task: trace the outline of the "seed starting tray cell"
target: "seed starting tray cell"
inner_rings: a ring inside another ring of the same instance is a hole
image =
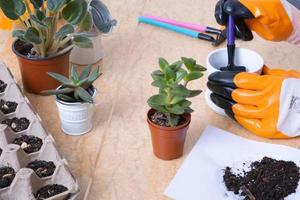
[[[77,199],[79,192],[79,186],[70,172],[66,160],[61,157],[58,152],[53,138],[45,129],[42,124],[40,118],[33,110],[27,98],[23,96],[21,91],[8,68],[4,64],[0,62],[0,79],[7,84],[4,92],[0,93],[0,100],[16,102],[18,104],[15,111],[8,114],[5,114],[0,110],[0,162],[0,167],[10,167],[15,170],[16,174],[10,186],[0,189],[0,200],[32,200],[36,199],[36,194],[39,189],[47,185],[51,185],[56,184],[65,186],[68,190],[64,192],[46,199],[49,200],[56,200]],[[35,160],[50,161],[54,163],[55,167],[54,173],[50,176],[40,178],[32,169],[26,167],[27,165]],[[26,152],[26,150],[30,145],[25,142],[18,144],[14,144],[16,139],[22,137],[29,137],[33,136],[39,138],[39,141],[42,141],[42,145],[33,152]],[[24,130],[17,132],[13,130],[15,124],[11,124],[10,126],[1,123],[1,122],[14,118],[25,118],[29,120],[29,126]]]

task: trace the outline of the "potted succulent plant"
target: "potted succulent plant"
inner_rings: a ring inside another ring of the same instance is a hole
[[[152,96],[148,99],[148,103],[151,108],[148,112],[147,116],[147,120],[150,129],[152,140],[154,154],[159,158],[165,160],[171,160],[182,156],[187,131],[191,120],[191,114],[193,111],[190,107],[192,103],[187,99],[198,95],[203,91],[199,90],[191,90],[187,88],[189,82],[200,78],[204,75],[201,73],[207,69],[197,64],[195,60],[191,58],[186,58],[182,57],[180,61],[170,64],[164,59],[160,57],[159,62],[160,70],[154,71],[151,75],[153,79],[152,85],[159,88],[159,94]]]
[[[74,46],[78,46],[82,48],[91,48],[92,44],[91,40],[81,32],[77,32],[77,30],[90,30],[92,26],[91,16],[87,9],[87,2],[84,0],[24,0],[0,0],[0,8],[8,20],[19,21],[22,28],[13,31],[12,35],[18,39],[12,45],[13,52],[17,55],[20,67],[24,87],[26,91],[38,94],[43,90],[50,89],[54,89],[60,84],[56,81],[47,76],[47,72],[50,71],[62,74],[65,76],[69,76],[69,58],[70,52]]]
[[[99,67],[98,67],[92,71],[92,65],[84,67],[83,71],[79,74],[74,64],[71,69],[70,79],[59,74],[51,72],[48,72],[49,76],[60,82],[62,84],[55,90],[47,90],[42,92],[42,94],[47,95],[56,95],[56,103],[58,108],[61,121],[62,125],[62,129],[66,134],[73,135],[81,135],[88,132],[92,129],[93,125],[93,117],[94,105],[97,89],[93,86],[93,82],[100,77]]]

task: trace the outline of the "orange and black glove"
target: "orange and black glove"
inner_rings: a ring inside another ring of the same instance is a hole
[[[211,97],[212,101],[218,106],[225,110],[226,113],[244,127],[250,131],[260,136],[268,138],[286,138],[300,136],[300,73],[295,71],[273,70],[266,68],[263,71],[268,74],[262,75],[252,74],[244,72],[215,72],[209,76],[208,87],[212,92]]]
[[[300,7],[297,9],[299,2],[292,0],[247,0],[219,0],[216,6],[215,11],[215,17],[217,21],[220,25],[226,25],[227,23],[228,15],[232,15],[236,21],[236,31],[237,37],[247,41],[252,39],[253,37],[250,30],[254,31],[263,38],[267,40],[276,41],[283,41],[288,39],[292,35],[295,23],[299,25],[296,20],[292,20],[293,16],[298,16]]]

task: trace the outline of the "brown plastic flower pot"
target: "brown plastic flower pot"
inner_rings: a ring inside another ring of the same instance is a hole
[[[154,109],[150,109],[147,115],[147,120],[150,130],[152,139],[153,151],[155,155],[159,158],[163,160],[172,160],[181,157],[183,154],[184,145],[187,132],[191,119],[191,115],[187,114],[182,117],[184,117],[186,122],[183,124],[179,126],[175,127],[166,127],[160,126],[155,124],[150,120],[155,111]]]
[[[31,93],[40,94],[41,91],[46,90],[55,89],[61,84],[49,76],[48,76],[47,72],[53,72],[61,74],[67,77],[69,76],[69,59],[71,50],[63,54],[57,56],[44,58],[31,58],[26,55],[31,50],[31,45],[25,45],[19,40],[17,40],[13,43],[12,48],[13,52],[17,55],[18,60],[22,77],[23,86],[26,91]]]

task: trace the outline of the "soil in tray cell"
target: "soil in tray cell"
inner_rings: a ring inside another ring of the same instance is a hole
[[[4,114],[8,114],[16,111],[17,106],[18,104],[16,102],[6,101],[2,99],[0,99],[0,109]]]
[[[250,171],[244,171],[241,173],[235,175],[230,167],[225,167],[223,179],[225,184],[228,190],[240,195],[244,197],[244,200],[282,200],[291,194],[296,192],[300,176],[299,171],[299,167],[293,162],[289,162],[265,157],[260,161],[252,162],[250,166]]]
[[[21,145],[19,146],[28,154],[39,151],[41,148],[43,144],[42,138],[41,140],[40,138],[33,136],[26,135],[22,135],[18,137],[13,141],[13,144]]]
[[[11,129],[15,132],[20,132],[27,129],[29,127],[30,123],[30,122],[27,118],[23,118],[25,117],[20,118],[15,117],[10,119],[11,118],[6,119],[1,122],[3,124],[5,124],[11,127]]]
[[[56,167],[53,162],[50,161],[50,162],[39,160],[35,160],[27,165],[26,167],[31,169],[34,170],[37,175],[42,178],[43,177],[47,177],[53,175],[54,171],[55,171]]]
[[[5,90],[7,86],[7,84],[1,80],[0,81],[0,93],[3,93]]]
[[[156,111],[150,118],[152,122],[160,126],[166,127],[170,127],[170,125],[167,117],[164,113]],[[185,119],[182,117],[181,116],[178,126],[181,125],[185,123]]]
[[[1,167],[0,170],[0,187],[1,189],[6,187],[10,186],[10,185],[12,182],[14,178],[16,173],[14,169],[10,167]]]
[[[68,188],[64,187],[66,186],[55,184],[51,185],[47,185],[43,187],[38,190],[35,196],[37,200],[43,200],[54,196],[64,192],[68,190]]]

